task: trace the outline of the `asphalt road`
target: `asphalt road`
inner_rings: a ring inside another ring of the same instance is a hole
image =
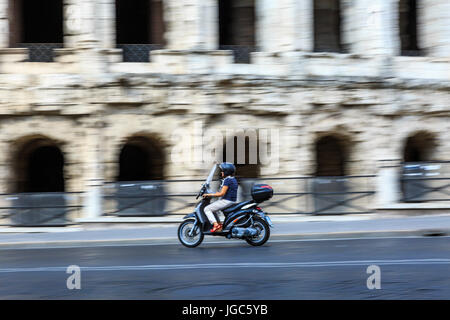
[[[205,243],[194,249],[189,249],[177,244],[33,249],[0,249],[0,299],[228,299],[450,299],[450,237],[413,237],[400,238],[317,240],[271,240],[262,247],[252,247],[241,241],[235,240]],[[80,289],[68,290],[66,280],[72,275],[65,272],[70,265],[80,266]],[[379,265],[381,289],[367,289],[368,272],[367,268],[371,265]]]

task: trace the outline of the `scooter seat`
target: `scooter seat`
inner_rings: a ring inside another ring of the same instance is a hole
[[[232,212],[236,211],[240,209],[244,206],[253,202],[253,200],[249,200],[249,201],[240,202],[240,203],[232,205],[231,206],[226,208],[221,211],[226,215]]]

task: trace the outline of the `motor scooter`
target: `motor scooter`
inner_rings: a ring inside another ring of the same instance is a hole
[[[204,212],[204,208],[210,204],[211,198],[207,197],[203,197],[196,205],[194,212],[187,214],[178,229],[178,236],[179,240],[184,246],[192,248],[201,244],[205,236],[222,236],[228,239],[241,239],[253,246],[260,246],[267,242],[270,236],[270,229],[273,225],[270,218],[259,206],[259,204],[273,197],[273,188],[266,184],[254,184],[251,190],[252,199],[247,201],[236,203],[222,210],[225,218],[221,232],[210,232],[212,225]],[[215,173],[218,169],[218,165],[215,163],[206,180],[202,185],[196,199],[203,196],[206,193],[212,193],[210,185],[213,179]]]

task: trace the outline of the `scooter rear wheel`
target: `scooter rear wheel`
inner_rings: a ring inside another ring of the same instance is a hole
[[[195,225],[195,220],[193,219],[188,219],[181,223],[181,224],[178,229],[178,238],[181,243],[185,246],[191,248],[193,248],[201,244],[204,238],[204,234],[201,232],[200,227]],[[189,235],[190,232],[194,227],[195,229],[192,236]]]
[[[251,245],[254,246],[260,246],[266,243],[270,236],[270,228],[268,224],[263,220],[259,218],[254,218],[254,222],[252,227],[255,228],[259,229],[260,232],[259,232],[258,236],[246,238],[246,242]]]

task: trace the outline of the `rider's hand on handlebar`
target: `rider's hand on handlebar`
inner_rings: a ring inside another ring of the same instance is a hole
[[[204,198],[206,198],[212,196],[210,194],[206,194],[206,193],[201,196]]]

